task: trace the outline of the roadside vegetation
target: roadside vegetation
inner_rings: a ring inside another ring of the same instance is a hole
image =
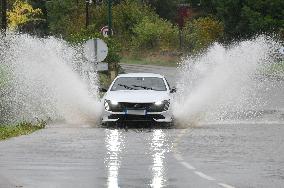
[[[106,89],[108,88],[111,83],[111,81],[108,76],[107,72],[100,72],[99,75],[99,79],[100,87]]]
[[[41,36],[54,35],[65,39],[73,43],[80,43],[92,37],[102,38],[107,41],[111,50],[107,59],[107,63],[117,62],[130,63],[153,64],[168,66],[175,66],[181,55],[198,53],[217,41],[223,43],[228,44],[237,40],[247,39],[261,33],[271,34],[271,33],[282,40],[284,39],[284,21],[283,17],[284,1],[276,0],[265,1],[263,0],[215,0],[217,1],[201,0],[112,0],[112,14],[113,36],[109,39],[104,38],[100,33],[100,29],[104,26],[108,25],[108,0],[102,0],[91,1],[88,7],[89,13],[89,19],[86,19],[86,1],[62,0],[41,1],[35,0],[8,0],[8,21],[10,29]],[[172,53],[170,60],[167,60],[169,53]],[[159,54],[153,57],[152,53]],[[86,27],[86,20],[89,21]]]
[[[16,125],[0,125],[0,140],[8,139],[9,138],[18,136],[22,135],[26,135],[34,132],[40,129],[41,129],[45,128],[46,124],[46,122],[44,121],[39,121],[35,123],[29,122],[23,122],[19,123]]]

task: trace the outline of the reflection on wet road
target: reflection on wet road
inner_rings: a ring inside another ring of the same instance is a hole
[[[123,144],[124,140],[123,139],[120,131],[118,130],[106,130],[105,132],[106,136],[105,134],[106,143],[107,155],[105,159],[105,163],[108,170],[107,187],[110,188],[115,188],[119,187],[118,184],[118,176],[120,164],[121,163],[120,158],[120,153],[122,152]]]
[[[140,149],[132,145],[140,144],[146,146],[144,156],[145,154],[145,158],[150,157],[152,161],[147,164],[151,169],[152,176],[150,182],[143,182],[151,187],[156,188],[161,188],[166,186],[167,182],[165,162],[165,154],[170,152],[170,147],[171,143],[167,140],[167,136],[163,130],[159,129],[154,130],[150,132],[147,130],[129,130],[136,134],[141,134],[145,136],[145,140],[141,143],[137,143],[133,142],[131,147],[132,148],[125,147],[125,135],[129,133],[122,129],[105,129],[105,138],[106,150],[105,163],[107,170],[107,188],[114,188],[121,187],[119,181],[119,174],[120,168],[122,161],[122,153],[127,152],[127,150]],[[138,171],[141,169],[137,168],[138,169],[131,169]],[[140,157],[135,160],[140,160],[141,155]]]
[[[153,133],[151,145],[151,149],[152,153],[153,161],[152,171],[153,177],[151,184],[151,187],[156,188],[161,188],[165,186],[167,182],[167,181],[164,158],[165,158],[165,153],[168,152],[166,136],[163,130],[154,130]]]

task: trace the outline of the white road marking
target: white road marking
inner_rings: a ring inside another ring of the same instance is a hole
[[[182,161],[181,164],[187,168],[191,170],[195,170],[196,168],[189,164],[189,163]]]
[[[219,183],[217,184],[225,188],[236,188],[232,186],[224,183]]]
[[[216,179],[203,173],[198,171],[194,171],[194,173],[201,177],[210,181],[215,181]]]
[[[195,170],[197,169],[190,164],[184,161],[184,160],[181,154],[179,153],[178,148],[179,143],[181,139],[189,130],[190,129],[184,129],[180,131],[180,134],[178,134],[174,144],[173,155],[178,162],[188,169],[193,171],[196,175],[200,176],[200,177],[209,181],[216,181],[216,179],[203,173]],[[236,187],[223,183],[218,183],[219,186],[226,188],[234,188]]]

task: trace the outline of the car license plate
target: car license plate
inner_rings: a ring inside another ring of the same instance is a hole
[[[146,110],[126,110],[126,114],[133,115],[146,115]]]

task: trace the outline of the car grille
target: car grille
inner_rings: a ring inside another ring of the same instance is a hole
[[[146,110],[148,112],[161,112],[167,110],[168,110],[169,106],[169,102],[163,103],[162,105],[158,106],[157,106],[153,103],[133,103],[121,102],[117,104],[119,105],[110,105],[110,111],[117,112],[123,112],[127,110]]]

